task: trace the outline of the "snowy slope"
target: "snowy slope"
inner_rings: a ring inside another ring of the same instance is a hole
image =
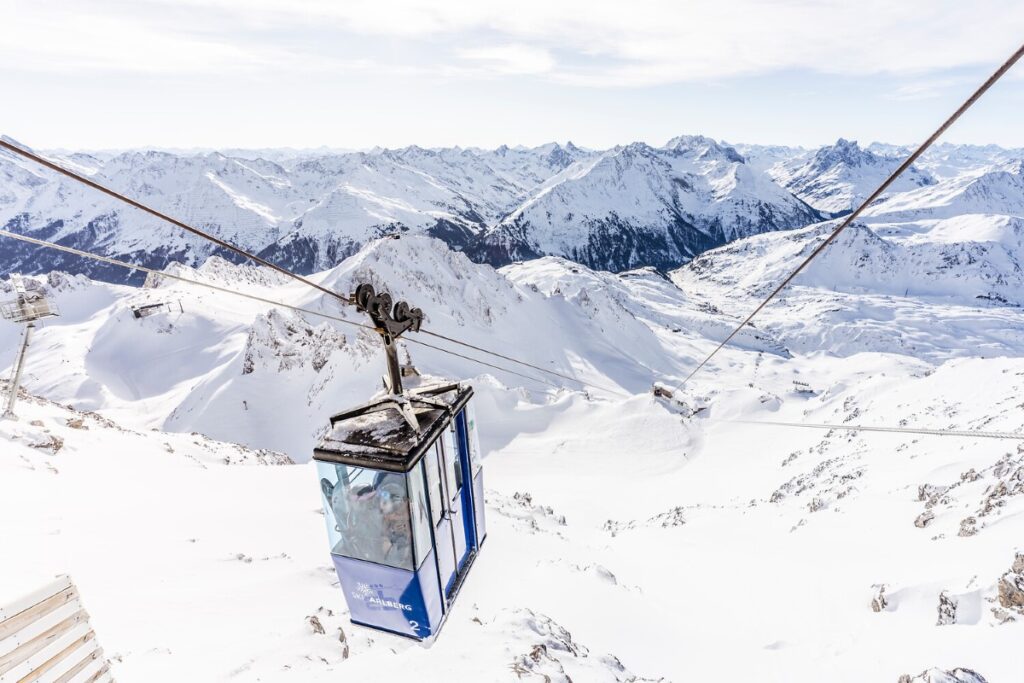
[[[378,338],[365,330],[255,303],[165,279],[152,278],[144,290],[55,276],[50,291],[64,316],[44,325],[36,337],[40,347],[75,349],[68,353],[31,356],[26,385],[33,391],[73,402],[79,408],[97,410],[136,426],[202,432],[213,437],[273,448],[305,461],[323,426],[323,416],[379,388],[382,370]],[[659,372],[680,373],[686,358],[665,365],[665,343],[677,344],[680,329],[699,329],[710,335],[725,334],[729,322],[691,305],[678,305],[679,290],[656,274],[645,278],[592,272],[564,261],[546,259],[500,272],[472,262],[435,239],[408,237],[380,240],[336,268],[313,276],[325,286],[347,293],[367,281],[426,310],[428,328],[590,382],[627,393],[645,391]],[[198,271],[175,265],[177,275],[237,288],[240,281],[252,294],[363,322],[361,317],[301,285],[284,283],[279,275],[214,259]],[[465,362],[428,348],[409,344],[413,361],[447,377],[465,374]],[[482,366],[471,366],[472,374],[493,373],[497,381],[541,393],[550,388],[550,376],[531,381]],[[764,335],[744,335],[738,342],[746,347],[784,354],[786,350]],[[132,317],[133,304],[171,303],[171,312],[141,320]],[[514,336],[516,331],[540,327],[557,330],[523,349]],[[18,330],[9,324],[0,329],[0,342],[13,348]],[[499,363],[535,378],[535,371]],[[698,353],[687,339],[687,356]]]
[[[802,147],[796,147],[781,145],[773,145],[742,143],[730,144],[743,156],[749,166],[765,173],[782,162],[789,162],[799,159],[805,160],[816,151]]]
[[[939,141],[927,150],[915,165],[939,180],[949,179],[967,172],[975,171],[987,167],[1024,158],[1024,148],[1005,148],[994,144],[983,145],[956,144]],[[914,150],[914,146],[906,145],[887,145],[873,142],[867,149],[883,156],[891,156],[906,157]]]
[[[887,229],[885,236],[868,225],[856,223],[847,229],[796,280],[796,284],[811,283],[816,287],[858,293],[936,297],[952,303],[979,305],[985,300],[1020,302],[1024,299],[1024,272],[1021,262],[1024,246],[1021,219],[1007,217],[976,221],[959,217],[930,223],[928,231],[902,233]],[[705,254],[677,273],[687,279],[699,278],[731,289],[734,295],[741,291],[754,295],[765,295],[793,269],[836,226],[836,222],[828,222],[789,233],[783,237],[759,237],[739,242]]]
[[[931,218],[949,218],[971,214],[998,214],[1014,216],[1024,216],[1024,159],[999,164],[963,174],[936,184],[893,196],[872,206],[865,215],[890,222],[902,222]]]
[[[538,362],[560,346],[573,363],[555,367],[628,389],[633,398],[539,389],[518,378],[475,376],[488,486],[489,538],[441,636],[428,648],[351,625],[328,560],[315,473],[307,465],[237,467],[281,460],[189,434],[195,426],[269,444],[294,420],[322,423],[328,411],[364,399],[380,369],[380,351],[341,325],[317,324],[159,281],[143,291],[53,275],[46,284],[66,314],[41,330],[29,374],[29,389],[76,404],[99,400],[102,417],[26,397],[17,423],[0,423],[0,492],[3,532],[15,560],[4,564],[5,586],[70,571],[86,596],[94,624],[123,680],[172,681],[185,679],[267,681],[394,680],[414,668],[421,680],[766,680],[893,680],[932,668],[969,667],[991,680],[1016,680],[1024,672],[1015,656],[1024,614],[1000,603],[1000,587],[1011,572],[1024,523],[1024,458],[1014,442],[778,428],[730,422],[737,419],[889,425],[898,415],[910,426],[1013,431],[1019,428],[1020,316],[1003,320],[1014,334],[992,358],[977,358],[973,342],[952,334],[933,335],[928,352],[880,343],[862,351],[832,343],[798,350],[810,334],[831,329],[828,313],[806,309],[809,301],[847,295],[809,277],[758,326],[794,355],[748,341],[728,350],[681,399],[705,409],[690,419],[646,393],[638,378],[687,364],[720,337],[758,288],[740,277],[743,261],[727,259],[734,246],[711,253],[699,275],[674,274],[679,287],[649,269],[611,276],[554,257],[493,271],[424,238],[380,241],[319,279],[342,289],[354,279],[380,279],[426,307],[432,328],[514,353]],[[192,275],[309,306],[330,305],[274,276],[216,261]],[[746,265],[767,274],[788,249],[802,249],[794,234],[765,234],[739,243],[760,245]],[[117,318],[130,302],[180,296],[185,313],[129,322]],[[467,377],[488,370],[412,346],[413,359],[426,372]],[[871,292],[873,307],[849,312],[848,325],[883,325],[901,306]],[[926,296],[912,297],[923,326],[935,330],[957,307]],[[1008,308],[986,305],[964,329],[998,323]],[[831,267],[855,268],[860,252],[837,248]],[[165,390],[188,393],[168,422]],[[159,431],[119,426],[109,415],[162,427]],[[110,398],[130,377],[141,396]],[[420,268],[404,276],[398,269],[415,248]],[[1,347],[13,351],[16,330],[4,325]],[[237,399],[264,413],[250,422]],[[192,376],[162,377],[177,366]],[[76,395],[88,383],[93,397]]]
[[[307,465],[259,467],[260,460],[239,448],[182,435],[127,430],[111,422],[41,401],[25,401],[22,422],[0,424],[8,449],[1,460],[4,507],[22,514],[2,516],[4,537],[16,560],[4,565],[5,585],[25,585],[58,571],[71,571],[88,602],[93,621],[123,680],[172,681],[184,679],[265,681],[394,680],[413,666],[422,680],[517,680],[523,677],[594,681],[722,679],[735,680],[890,680],[931,667],[971,667],[993,680],[1016,680],[1021,666],[1010,653],[1020,637],[1020,622],[998,623],[998,583],[1011,567],[1024,498],[1018,493],[987,496],[1001,481],[1015,487],[1022,457],[981,439],[966,453],[955,445],[889,436],[799,433],[779,442],[742,426],[706,429],[679,420],[646,397],[606,406],[575,398],[560,401],[544,412],[505,409],[527,432],[503,448],[487,447],[489,539],[440,638],[429,648],[350,625],[326,552],[314,470]],[[980,368],[964,367],[894,393],[895,380],[882,380],[863,396],[868,419],[923,391],[947,391]],[[819,413],[850,410],[850,395],[786,400]],[[955,625],[936,626],[941,592],[957,603]],[[788,383],[788,372],[774,367],[758,388]],[[870,604],[884,584],[885,607],[876,614]],[[968,515],[976,519],[968,536],[959,531]],[[921,528],[913,522],[930,512],[934,516]],[[623,450],[636,460],[624,472]],[[1000,382],[999,366],[985,378]]]

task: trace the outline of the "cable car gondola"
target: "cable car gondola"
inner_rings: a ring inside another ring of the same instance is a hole
[[[436,637],[485,538],[483,474],[472,404],[473,388],[463,383],[432,384],[404,392],[396,345],[399,336],[409,330],[418,331],[424,314],[401,301],[393,305],[390,295],[363,283],[352,298],[358,309],[369,314],[384,342],[388,365],[385,394],[369,403],[330,417],[330,429],[314,450],[333,562],[354,623],[420,640]]]

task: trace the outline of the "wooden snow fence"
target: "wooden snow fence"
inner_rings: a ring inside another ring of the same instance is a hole
[[[69,577],[63,575],[53,582],[7,605],[0,606],[0,683],[112,683],[109,668],[88,621],[88,615],[82,605],[78,591]]]

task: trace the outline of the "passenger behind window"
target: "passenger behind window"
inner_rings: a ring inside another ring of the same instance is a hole
[[[393,566],[412,568],[411,525],[405,481],[401,478],[383,483],[378,494],[381,504],[384,532],[381,538],[384,557],[384,562]]]
[[[371,485],[360,485],[349,490],[348,500],[349,514],[345,533],[342,540],[342,555],[380,563],[384,561],[384,553],[381,548],[380,541],[382,534],[382,522],[380,510],[380,501],[377,493]]]

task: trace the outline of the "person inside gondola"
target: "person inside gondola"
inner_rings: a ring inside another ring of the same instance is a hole
[[[404,481],[399,480],[383,484],[378,493],[381,503],[383,524],[382,547],[385,563],[394,566],[412,568],[411,525],[409,517],[409,510]]]
[[[333,550],[336,554],[397,567],[412,568],[411,523],[409,518],[408,495],[404,476],[393,473],[378,472],[369,483],[364,483],[366,470],[354,469],[347,473],[339,466],[337,485],[325,478],[321,480],[321,486],[335,520],[334,526],[340,537]]]
[[[348,556],[379,563],[384,561],[384,554],[381,550],[380,539],[383,533],[379,499],[376,491],[371,485],[367,484],[348,489],[348,510],[346,518],[346,528],[343,534],[341,554]]]

